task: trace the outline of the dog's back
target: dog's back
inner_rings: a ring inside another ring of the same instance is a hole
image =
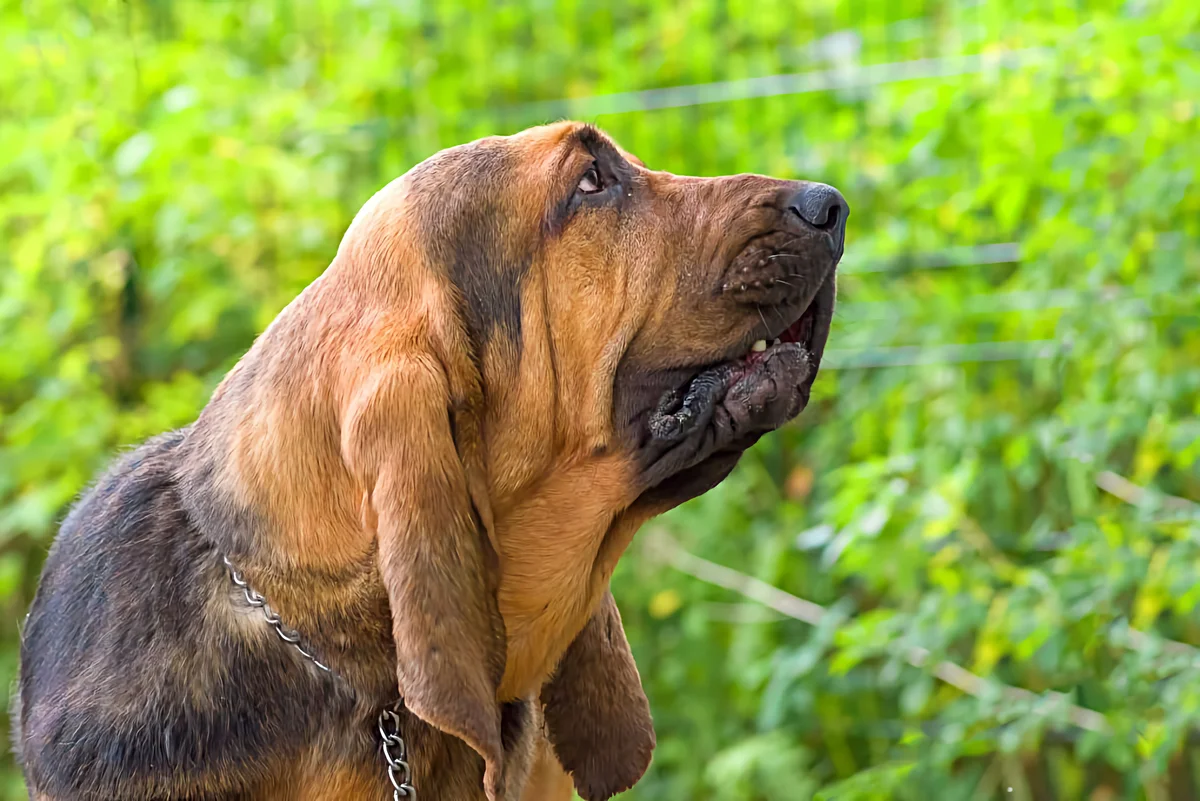
[[[23,634],[16,738],[31,795],[56,799],[237,799],[262,780],[246,758],[248,746],[261,755],[297,741],[276,735],[280,728],[304,729],[312,725],[325,702],[318,686],[309,693],[291,694],[284,714],[277,697],[286,652],[280,649],[258,652],[214,624],[206,610],[214,597],[225,599],[229,588],[212,545],[188,522],[174,474],[186,429],[155,438],[120,459],[70,512],[51,550]]]

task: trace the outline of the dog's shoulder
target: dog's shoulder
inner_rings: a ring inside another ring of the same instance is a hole
[[[49,551],[36,595],[22,632],[21,696],[23,732],[46,709],[64,705],[84,670],[98,671],[109,665],[129,665],[137,654],[124,651],[155,637],[138,629],[143,621],[158,617],[164,625],[180,625],[171,615],[177,604],[163,604],[165,594],[187,597],[196,550],[204,547],[189,526],[174,483],[175,456],[187,433],[184,429],[155,437],[121,456],[81,495],[64,520]],[[152,616],[138,614],[137,606],[157,607]]]
[[[83,632],[69,624],[84,627],[101,623],[100,617],[119,598],[111,581],[119,576],[121,584],[138,583],[137,571],[148,564],[159,570],[167,565],[150,557],[162,557],[184,545],[189,538],[178,536],[189,528],[179,497],[174,476],[177,452],[186,435],[186,428],[151,439],[117,459],[90,488],[84,492],[66,516],[49,552],[25,633],[26,644],[43,634],[39,619],[49,616],[55,624],[43,633],[75,642]]]
[[[216,677],[235,673],[241,681],[252,667],[231,659],[212,643],[221,641],[206,610],[223,578],[215,549],[188,518],[176,478],[187,428],[156,437],[120,457],[80,498],[65,519],[48,555],[39,588],[24,627],[16,736],[30,783],[59,797],[87,798],[110,797],[115,788],[146,787],[160,786],[175,764],[194,768],[193,790],[236,781],[245,741],[260,733],[245,730],[255,711],[231,703],[228,711],[214,705],[208,693],[226,695]],[[227,767],[229,779],[217,782],[204,775]]]
[[[155,551],[170,547],[167,536],[187,527],[174,480],[175,455],[186,434],[184,429],[155,437],[121,456],[77,501],[64,520],[49,552],[25,633],[26,645],[43,635],[63,638],[75,643],[82,632],[71,623],[83,627],[100,623],[99,617],[114,600],[110,580],[119,575],[123,583],[139,580],[135,572],[146,560],[146,550]],[[44,629],[38,625],[43,617],[52,619],[55,625]],[[126,560],[135,548],[139,555],[131,562]]]

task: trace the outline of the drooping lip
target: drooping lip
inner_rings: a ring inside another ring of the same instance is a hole
[[[823,283],[800,310],[789,323],[784,317],[776,330],[768,330],[744,349],[728,358],[690,372],[686,381],[662,396],[648,418],[648,431],[652,439],[671,443],[689,432],[708,425],[718,407],[723,410],[721,427],[740,433],[734,447],[751,442],[762,432],[778,427],[799,414],[807,405],[830,328],[834,291],[832,270]],[[773,334],[772,343],[759,342],[760,351],[753,348],[753,343]]]
[[[833,267],[807,300],[772,309],[769,317],[779,321],[773,329],[764,324],[750,332],[741,343],[728,350],[726,357],[691,367],[674,368],[656,374],[651,405],[638,412],[639,427],[649,439],[662,445],[677,442],[682,437],[711,424],[731,431],[735,437],[717,450],[741,451],[766,431],[779,427],[806,408],[830,330],[835,293]],[[757,340],[778,341],[755,353],[752,347]],[[717,408],[722,410],[719,424],[711,418]]]
[[[747,347],[725,359],[684,373],[682,384],[672,383],[644,416],[644,435],[659,446],[673,446],[703,430],[711,430],[716,439],[728,438],[726,442],[711,442],[717,452],[746,450],[761,435],[791,420],[808,406],[809,398],[828,336],[834,297],[833,274],[832,269],[803,308],[797,303],[793,320],[782,318],[777,331],[764,330],[763,336],[751,340],[751,345],[766,336],[775,335],[773,344],[760,343],[757,350]]]
[[[830,331],[835,293],[835,280],[832,268],[816,291],[805,305],[794,307],[791,323],[786,316],[774,326],[762,325],[756,328],[722,361],[746,367],[748,371],[764,360],[772,349],[786,343],[799,343],[807,351],[811,364],[811,373],[799,389],[804,393],[805,401],[817,373]],[[755,342],[767,342],[767,350],[754,351]],[[779,317],[779,310],[772,310],[772,314],[763,317]]]

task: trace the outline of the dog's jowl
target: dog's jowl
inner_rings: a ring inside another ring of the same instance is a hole
[[[416,792],[427,801],[566,801],[573,785],[586,800],[605,799],[638,781],[655,747],[650,713],[608,584],[616,562],[643,521],[708,490],[726,477],[746,447],[805,408],[829,331],[848,206],[831,186],[749,175],[697,179],[653,171],[592,126],[563,122],[444,150],[382,189],[355,217],[328,269],[275,319],[226,378],[192,426],[153,439],[120,458],[79,501],[60,528],[24,632],[17,741],[32,798],[49,801],[386,800]]]

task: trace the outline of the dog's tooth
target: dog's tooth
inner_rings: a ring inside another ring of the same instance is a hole
[[[752,347],[752,352],[764,352],[767,348],[767,344],[765,340],[757,340]]]
[[[773,345],[777,345],[781,344],[781,338],[777,338],[773,340],[771,344]]]

